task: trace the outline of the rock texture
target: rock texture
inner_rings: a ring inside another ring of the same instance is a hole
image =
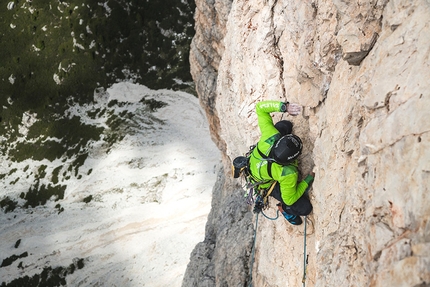
[[[225,174],[214,191],[213,207],[207,225],[207,237],[193,252],[183,286],[243,286],[248,284],[254,219],[241,198],[241,187],[230,175],[230,159],[246,152],[249,146],[258,140],[259,134],[254,108],[256,102],[266,99],[277,99],[300,103],[305,107],[302,115],[294,118],[283,116],[294,122],[294,132],[303,139],[305,146],[301,161],[303,175],[315,170],[316,178],[310,194],[315,209],[309,218],[307,245],[309,257],[306,286],[430,286],[430,124],[428,108],[430,102],[430,1],[377,0],[348,2],[337,0],[287,0],[211,1],[197,0],[196,31],[191,53],[191,69],[202,104],[206,109],[215,142],[224,154]],[[298,286],[302,284],[303,266],[303,228],[291,226],[284,220],[269,221],[261,217],[258,224],[255,261],[252,274],[254,286]],[[276,202],[272,201],[267,214],[274,215]],[[273,116],[276,122],[283,115]]]

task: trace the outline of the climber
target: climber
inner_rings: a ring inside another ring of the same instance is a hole
[[[279,201],[278,208],[284,216],[291,224],[296,225],[302,224],[302,220],[300,216],[307,216],[312,210],[312,205],[305,191],[306,191],[314,179],[314,172],[298,183],[298,157],[301,153],[302,149],[302,140],[297,136],[292,134],[292,129],[293,125],[290,121],[284,120],[279,121],[274,125],[270,113],[275,112],[287,112],[291,115],[297,115],[301,110],[300,106],[286,102],[274,101],[263,101],[256,104],[256,111],[258,118],[258,123],[261,133],[261,137],[249,157],[248,167],[249,177],[252,182],[258,183],[257,191],[266,191],[270,189],[270,195]]]

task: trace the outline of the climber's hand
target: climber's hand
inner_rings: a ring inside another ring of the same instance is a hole
[[[302,109],[302,108],[299,104],[293,103],[287,103],[287,111],[290,115],[295,116],[299,115],[301,113]]]

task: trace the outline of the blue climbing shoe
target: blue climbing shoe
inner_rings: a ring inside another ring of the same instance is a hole
[[[294,225],[301,225],[303,221],[302,220],[300,216],[294,215],[289,214],[284,211],[282,213],[284,217],[285,217],[287,221]]]
[[[289,214],[283,210],[283,209],[280,203],[278,203],[277,206],[279,210],[283,215],[286,219],[287,221],[294,225],[300,225],[302,224],[302,220],[300,216]]]

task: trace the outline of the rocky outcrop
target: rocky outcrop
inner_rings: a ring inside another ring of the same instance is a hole
[[[228,2],[197,1],[196,34],[192,49],[191,65],[202,105],[206,106],[214,137],[225,156],[226,176],[222,191],[214,193],[214,204],[207,225],[207,240],[199,245],[193,254],[186,278],[199,278],[199,271],[210,265],[212,269],[210,284],[193,286],[242,286],[247,283],[247,276],[237,276],[230,281],[224,281],[233,272],[238,274],[249,273],[252,232],[246,229],[230,236],[221,235],[245,225],[255,223],[251,212],[234,212],[228,206],[234,202],[238,211],[244,208],[238,195],[240,189],[230,177],[228,160],[246,152],[249,146],[258,140],[259,134],[254,108],[256,102],[265,99],[287,100],[300,103],[305,107],[302,115],[294,118],[286,117],[294,122],[294,131],[306,143],[301,158],[301,168],[304,176],[313,169],[317,175],[310,195],[315,209],[309,218],[307,245],[309,263],[307,271],[307,286],[426,286],[430,284],[430,214],[429,195],[430,171],[430,126],[428,107],[430,100],[430,25],[430,5],[428,1],[387,0],[350,3],[338,0],[304,1],[269,1],[253,0]],[[297,286],[301,284],[303,268],[303,227],[293,227],[283,220],[272,221],[261,219],[258,224],[253,279],[254,286]],[[194,268],[196,259],[205,257],[205,263],[200,261],[199,269]],[[270,215],[275,214],[275,202],[271,202],[272,208],[266,211]],[[274,115],[274,121],[279,120],[282,115]],[[243,261],[234,261],[230,254]]]
[[[211,134],[215,142],[221,151],[225,151],[225,143],[219,134],[220,127],[218,114],[215,105],[216,101],[217,77],[220,61],[224,50],[224,46],[222,40],[225,34],[226,24],[231,4],[231,0],[210,0],[206,1],[196,1],[196,10],[194,18],[196,23],[195,27],[196,33],[191,43],[190,60],[190,69],[202,107],[205,109],[210,126]]]
[[[206,225],[205,240],[197,245],[192,253],[182,285],[183,287],[227,286],[241,286],[249,279],[248,275],[249,269],[248,263],[252,241],[251,240],[253,232],[252,217],[252,213],[248,212],[246,205],[240,204],[242,199],[242,194],[237,187],[233,186],[226,180],[223,168],[219,173],[217,182],[213,190],[212,208]]]

